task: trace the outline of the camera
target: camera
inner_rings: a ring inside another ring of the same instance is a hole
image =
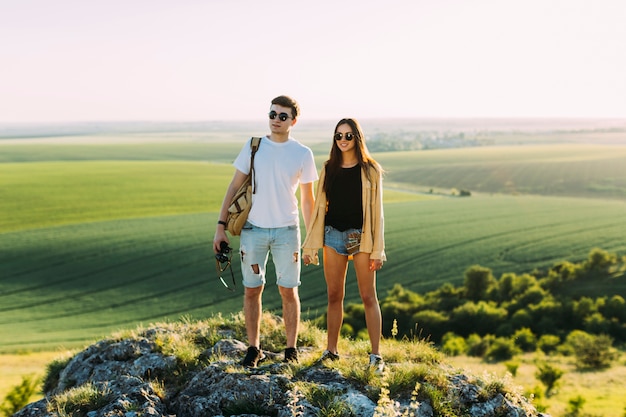
[[[224,263],[228,262],[231,259],[226,255],[229,254],[232,250],[232,248],[228,246],[228,242],[223,241],[221,242],[220,243],[220,252],[215,254],[215,257],[219,262]]]

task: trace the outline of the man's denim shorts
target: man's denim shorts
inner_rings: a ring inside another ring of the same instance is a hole
[[[300,285],[301,260],[300,255],[300,230],[298,225],[276,228],[261,228],[246,222],[242,230],[240,238],[240,250],[243,285],[250,288],[256,288],[266,283],[266,266],[270,251],[275,265],[277,285],[287,288],[294,288]],[[253,270],[253,265],[258,265],[259,273],[255,274]]]

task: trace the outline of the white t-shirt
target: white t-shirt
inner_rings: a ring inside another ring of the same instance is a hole
[[[252,207],[248,217],[248,221],[258,227],[267,228],[274,228],[299,225],[299,219],[298,202],[295,194],[300,184],[312,183],[318,179],[318,175],[311,149],[290,137],[288,141],[281,143],[273,142],[266,135],[261,142],[254,161],[256,184],[256,191],[252,199]],[[251,152],[249,139],[238,155],[233,164],[235,168],[245,174],[250,172],[250,156]]]

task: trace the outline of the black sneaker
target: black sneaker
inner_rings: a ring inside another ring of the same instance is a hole
[[[339,360],[340,356],[339,355],[329,351],[330,350],[325,350],[322,355],[317,361],[317,363],[323,363],[327,361],[335,361]]]
[[[284,354],[284,362],[287,363],[297,363],[298,361],[298,355],[297,350],[294,346],[290,348],[286,348]]]
[[[245,367],[253,368],[257,366],[258,362],[262,361],[266,357],[256,346],[251,346],[247,349],[247,353],[241,364]]]

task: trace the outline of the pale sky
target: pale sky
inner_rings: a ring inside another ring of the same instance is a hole
[[[300,1],[215,0],[0,0],[0,123],[135,120],[173,121],[257,119],[265,116],[272,98],[283,93],[297,98],[302,108],[302,119],[336,119],[348,115],[352,117],[626,117],[626,0],[332,0]]]

